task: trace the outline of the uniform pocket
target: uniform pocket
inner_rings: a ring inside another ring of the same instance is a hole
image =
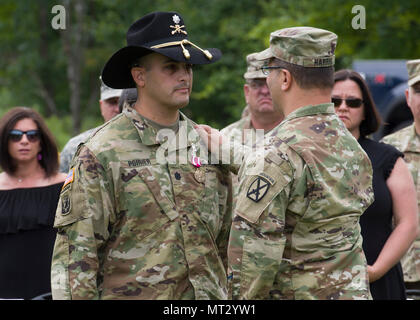
[[[175,220],[179,215],[174,204],[164,193],[157,178],[152,173],[148,168],[144,168],[139,171],[139,175],[143,181],[147,186],[153,197],[155,203],[160,206],[163,211],[170,220]]]
[[[246,236],[244,240],[241,272],[240,279],[240,295],[241,299],[269,299],[269,292],[273,287],[274,280],[279,270],[285,245],[286,239],[280,239],[275,241],[266,239]]]
[[[152,173],[150,168],[140,168],[121,168],[120,176],[123,178],[119,181],[118,196],[118,205],[119,211],[124,213],[124,220],[123,227],[118,231],[124,239],[124,235],[130,237],[134,233],[138,242],[159,230],[170,221],[176,219],[179,215],[175,208],[174,204],[165,195],[157,179]]]
[[[210,166],[206,166],[204,186],[204,190],[199,204],[199,208],[200,216],[212,232],[216,239],[222,227],[223,217],[226,211],[228,192],[228,184],[220,183],[226,178],[222,176],[222,172],[216,167]]]

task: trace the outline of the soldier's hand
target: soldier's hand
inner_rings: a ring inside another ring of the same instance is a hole
[[[219,151],[219,147],[223,142],[223,137],[219,130],[213,128],[207,125],[196,125],[195,128],[196,130],[199,134],[201,138],[205,143],[210,152],[214,153]]]

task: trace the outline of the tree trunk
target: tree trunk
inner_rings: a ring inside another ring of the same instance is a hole
[[[54,98],[54,93],[52,88],[50,84],[46,78],[42,76],[43,70],[41,69],[39,74],[36,70],[32,74],[32,75],[38,88],[37,93],[44,101],[46,105],[46,117],[52,114],[57,115],[57,109],[56,104]],[[47,44],[49,43],[47,34],[48,30],[49,22],[49,17],[48,13],[49,8],[47,3],[41,2],[38,18],[40,29],[40,39],[38,51],[39,51],[40,57],[47,57],[49,49]]]
[[[55,101],[52,94],[44,84],[44,83],[38,73],[34,72],[33,71],[32,76],[37,84],[38,90],[35,92],[45,101],[47,108],[46,116],[48,117],[52,114],[57,115],[57,110]]]
[[[70,110],[72,115],[73,125],[73,133],[76,134],[80,132],[81,126],[80,108],[81,100],[81,75],[83,59],[83,37],[84,33],[83,28],[83,24],[86,12],[86,7],[83,0],[63,0],[63,4],[66,9],[66,30],[61,31],[63,47],[67,60],[67,76],[69,84],[70,94]],[[70,19],[73,15],[74,19]]]

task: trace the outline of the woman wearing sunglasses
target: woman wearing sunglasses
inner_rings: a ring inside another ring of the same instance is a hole
[[[52,228],[59,196],[66,175],[58,172],[58,151],[53,137],[41,116],[35,111],[29,108],[21,107],[15,107],[5,114],[0,121],[0,164],[3,171],[0,175],[0,298],[13,298],[30,299],[50,292],[50,267],[55,236],[55,232]]]
[[[392,146],[371,140],[368,136],[376,131],[380,124],[380,118],[365,80],[356,72],[351,70],[340,70],[333,75],[335,82],[332,93],[332,101],[335,107],[335,111],[346,127],[358,141],[369,157],[373,168],[373,187],[375,200],[360,218],[361,232],[363,239],[363,249],[367,258],[370,288],[373,299],[377,300],[400,299],[406,299],[402,270],[399,261],[416,237],[417,233],[417,204],[415,188],[412,177],[403,159],[404,155]]]

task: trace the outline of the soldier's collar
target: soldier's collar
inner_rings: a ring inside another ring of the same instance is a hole
[[[137,131],[140,139],[143,144],[149,146],[155,145],[159,145],[166,142],[167,139],[162,139],[158,134],[158,130],[153,126],[151,122],[142,116],[133,108],[127,108],[122,112],[130,119]],[[191,142],[189,138],[189,131],[194,130],[193,126],[185,115],[181,112],[179,112],[179,128],[177,133],[174,132],[174,136],[177,137],[180,135],[180,132],[184,134],[184,136],[186,132],[186,143],[177,143],[176,150],[187,146],[191,146]],[[170,137],[170,134],[165,136]],[[168,143],[174,143],[169,141]],[[165,128],[169,130],[171,129]]]
[[[418,152],[418,147],[420,144],[420,135],[417,134],[415,126],[415,125],[414,121],[410,129],[410,136],[408,140],[407,139],[407,144],[405,148],[404,147],[404,151],[417,152]]]
[[[335,114],[334,107],[335,106],[331,103],[323,103],[325,104],[311,105],[301,107],[297,109],[292,112],[285,118],[283,122],[284,122],[291,119],[296,118],[314,115],[323,114]]]

